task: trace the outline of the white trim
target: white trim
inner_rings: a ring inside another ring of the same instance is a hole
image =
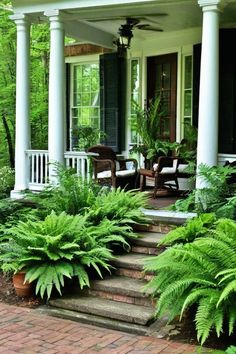
[[[79,63],[89,63],[89,62],[93,63],[96,62],[94,61],[99,62],[99,55],[102,54],[102,53],[98,54],[88,54],[84,55],[70,56],[65,57],[65,63],[74,64]]]

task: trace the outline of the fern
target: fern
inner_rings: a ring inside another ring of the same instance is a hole
[[[193,241],[196,237],[204,236],[208,231],[209,226],[211,226],[216,220],[215,215],[211,213],[209,214],[202,214],[195,218],[191,219],[187,221],[185,226],[179,227],[169,232],[159,243],[159,244],[170,245],[177,242],[183,242],[181,243],[189,242]]]
[[[220,219],[202,233],[200,231],[199,235],[190,242],[173,246],[168,249],[160,255],[145,261],[145,271],[154,271],[155,277],[145,286],[145,291],[150,290],[155,298],[160,298],[157,302],[157,316],[167,312],[170,320],[178,315],[182,317],[185,311],[194,304],[197,308],[195,318],[198,340],[203,344],[213,329],[219,337],[224,330],[224,325],[228,323],[228,327],[229,335],[233,333],[235,327],[236,317],[235,303],[236,293],[236,240],[235,236],[236,224],[233,220]]]
[[[54,287],[61,295],[61,289],[64,285],[64,277],[70,278],[77,276],[81,288],[89,285],[88,269],[91,268],[95,269],[99,276],[102,276],[102,268],[109,272],[111,267],[110,261],[113,257],[112,253],[107,247],[107,243],[127,243],[120,234],[128,232],[127,227],[120,227],[112,222],[109,229],[107,224],[103,224],[97,225],[95,230],[94,226],[89,223],[86,216],[77,215],[73,216],[62,213],[59,215],[52,213],[43,221],[35,221],[21,222],[16,226],[11,228],[8,233],[10,237],[9,243],[1,244],[0,251],[0,262],[2,270],[10,270],[17,271],[23,269],[26,271],[26,279],[31,282],[36,280],[36,293],[43,297],[46,293],[49,298]],[[105,229],[107,233],[105,236]]]

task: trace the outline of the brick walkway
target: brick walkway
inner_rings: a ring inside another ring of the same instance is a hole
[[[123,354],[127,353],[132,354],[157,353],[165,354],[194,353],[200,353],[196,347],[186,344],[177,343],[151,337],[144,337],[96,327],[51,317],[42,314],[32,309],[18,307],[0,303],[0,353],[8,354],[19,353],[31,354],[36,353],[59,354],[66,353],[73,354],[82,353],[91,354],[95,353],[104,354]]]

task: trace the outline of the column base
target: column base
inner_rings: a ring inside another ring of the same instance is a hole
[[[10,193],[10,198],[13,199],[17,200],[21,199],[25,197],[25,194],[26,190],[12,190]]]

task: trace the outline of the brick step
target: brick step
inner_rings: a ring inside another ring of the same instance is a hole
[[[161,253],[166,248],[163,246],[159,246],[158,248],[158,242],[166,235],[162,233],[143,232],[139,232],[139,238],[131,240],[131,251],[135,253],[141,253],[147,255],[157,255]]]
[[[151,307],[155,306],[154,302],[150,296],[151,292],[149,291],[144,293],[143,289],[146,284],[146,282],[142,280],[135,279],[119,276],[112,276],[108,278],[100,280],[95,280],[90,283],[91,287],[82,292],[94,296],[95,296],[115,301]]]
[[[128,253],[130,254],[126,254],[118,256],[116,259],[112,260],[112,265],[113,265],[117,268],[123,268],[141,271],[143,271],[144,264],[147,257],[146,255],[133,253]],[[147,256],[150,257],[154,257],[151,255]]]
[[[143,271],[136,270],[124,268],[117,268],[115,272],[116,275],[118,276],[122,276],[134,279],[138,279],[142,280],[149,281],[153,278],[153,275],[151,274],[147,274]]]
[[[80,313],[84,313],[94,315],[128,323],[132,323],[145,326],[149,324],[154,321],[154,315],[155,311],[153,308],[124,303],[105,299],[101,298],[96,298],[96,299],[92,296],[72,295],[74,296],[64,296],[63,298],[53,299],[49,300],[49,305],[58,308],[67,310],[71,310]]]
[[[112,261],[112,263],[115,267],[116,268],[115,273],[116,275],[128,277],[138,279],[148,280],[152,279],[153,275],[151,272],[147,273],[145,273],[143,269],[144,263],[144,259],[148,256],[144,254],[133,253],[129,253],[129,254],[122,255],[120,256],[116,259]],[[149,255],[148,257],[153,257],[153,255]]]

